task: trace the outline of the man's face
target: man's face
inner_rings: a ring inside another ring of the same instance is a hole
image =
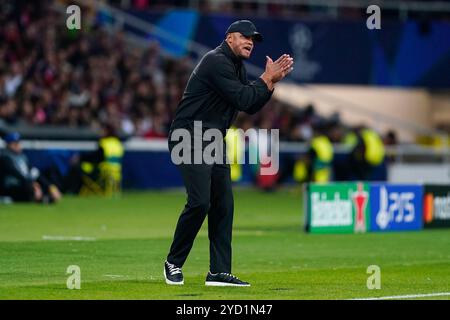
[[[250,57],[254,44],[253,38],[245,36],[238,32],[233,32],[235,33],[229,33],[226,38],[227,42],[234,53],[237,56],[244,59],[248,59]]]
[[[21,147],[20,143],[18,142],[12,142],[8,144],[8,147],[14,152],[18,154],[20,154],[22,150]]]

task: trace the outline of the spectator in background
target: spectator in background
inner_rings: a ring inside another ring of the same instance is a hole
[[[385,135],[383,138],[383,142],[385,146],[389,147],[390,146],[396,146],[398,143],[397,135],[395,131],[393,130],[389,130]],[[389,162],[394,162],[395,160],[395,155],[393,154],[387,154],[386,157],[386,161]]]
[[[64,190],[67,192],[86,195],[91,194],[105,195],[110,196],[120,191],[122,176],[122,161],[124,150],[122,143],[118,137],[115,127],[110,124],[103,124],[101,134],[98,143],[98,148],[94,151],[75,156],[71,161],[72,165],[64,184]]]
[[[0,118],[4,120],[7,124],[13,125],[17,123],[19,117],[17,113],[17,104],[15,100],[11,99],[8,99],[4,101],[0,101]]]
[[[0,153],[0,195],[3,196],[11,197],[13,201],[24,202],[33,202],[50,203],[59,201],[61,198],[61,194],[59,190],[55,185],[50,183],[36,168],[30,166],[28,159],[22,151],[20,143],[20,135],[16,132],[7,134],[4,138],[7,148]]]
[[[386,173],[380,173],[385,159],[385,150],[383,142],[378,133],[362,125],[354,128],[353,132],[354,132],[356,138],[354,146],[350,154],[350,159],[351,171],[354,175],[354,179],[370,181],[371,180],[386,180]]]
[[[267,135],[260,131],[257,132],[257,138],[256,145],[258,157],[258,164],[259,168],[256,170],[256,174],[255,178],[257,186],[263,190],[268,191],[274,191],[277,186],[279,179],[279,172],[273,173],[271,174],[263,173],[263,168],[269,168],[272,164],[271,162],[273,158],[271,156],[274,151],[270,149],[271,145],[272,134],[273,134],[270,130],[272,126],[271,118],[269,116],[265,116],[261,118],[259,125],[260,128],[266,130]]]
[[[332,180],[332,163],[334,156],[333,146],[327,134],[329,130],[330,124],[325,120],[321,120],[313,125],[313,138],[311,139],[308,153],[306,161],[308,176],[308,180],[313,182],[324,183],[328,182]]]
[[[300,183],[310,181],[312,182],[323,183],[331,181],[333,177],[333,169],[334,149],[328,135],[330,124],[329,120],[322,119],[320,120],[316,120],[312,125],[313,132],[311,138],[308,143],[308,149],[306,155],[294,157],[294,163],[291,163],[292,168],[291,170],[295,181]]]
[[[396,145],[398,142],[397,135],[395,131],[393,130],[389,130],[386,134],[383,139],[384,144],[387,146]]]
[[[22,83],[23,79],[23,73],[21,65],[17,62],[16,62],[12,65],[10,73],[6,75],[4,86],[4,89],[7,96],[10,97],[14,96],[17,90]]]
[[[333,144],[341,144],[347,152],[339,153],[335,153],[333,163],[333,172],[335,181],[347,181],[353,179],[351,172],[352,171],[350,158],[351,156],[351,151],[356,144],[356,136],[354,132],[346,127],[338,120],[332,120],[330,124],[329,132],[328,133],[330,140]]]

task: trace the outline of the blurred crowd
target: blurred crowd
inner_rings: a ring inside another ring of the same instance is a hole
[[[199,0],[195,1],[187,0],[108,0],[109,3],[116,6],[129,9],[146,10],[164,10],[172,8],[185,8],[191,5],[203,12],[212,13],[216,12],[223,13],[247,15],[255,16],[256,15],[276,17],[302,17],[306,18],[321,17],[356,19],[367,18],[366,6],[360,7],[353,1],[340,1],[337,8],[335,3],[318,2],[310,1],[286,1],[266,0],[262,1],[254,0]],[[406,0],[396,0],[397,6],[391,1],[390,6],[383,8],[383,4],[378,4],[383,10],[383,17],[393,19],[419,18],[425,21],[433,19],[441,19],[450,20],[450,15],[447,11],[431,10],[427,12],[407,11],[409,3],[413,7],[417,8],[417,4],[420,3],[427,5],[430,1]]]
[[[79,31],[69,31],[61,14],[51,10],[48,2],[17,1],[0,3],[0,22],[3,27],[0,31],[0,119],[11,125],[27,124],[40,126],[53,125],[75,128],[88,128],[99,131],[102,122],[108,121],[125,136],[152,138],[166,137],[176,109],[193,66],[193,62],[190,58],[175,59],[162,54],[157,42],[150,42],[146,48],[128,47],[124,35],[119,32],[112,35],[93,24]],[[312,124],[320,117],[315,113],[313,105],[295,109],[273,98],[263,111],[252,117],[242,114],[237,121],[238,127],[280,128],[280,139],[290,141],[309,141],[312,136]],[[113,4],[133,6],[137,8],[157,8],[167,6],[183,6],[185,1],[148,1],[144,0],[116,1],[110,0]],[[228,0],[227,5],[235,5]]]
[[[187,59],[174,60],[161,54],[157,43],[151,43],[145,50],[127,49],[123,35],[119,33],[112,37],[94,26],[89,30],[78,32],[71,32],[60,24],[66,22],[56,13],[32,1],[18,10],[6,11],[4,5],[0,13],[0,22],[5,27],[0,30],[0,117],[9,124],[60,125],[71,127],[86,127],[98,129],[105,120],[113,123],[127,135],[151,137],[162,137],[166,135],[167,129],[182,93],[192,67]]]
[[[0,30],[0,119],[11,125],[27,124],[40,126],[55,125],[76,128],[89,128],[98,132],[102,123],[108,122],[124,135],[151,138],[165,138],[194,63],[188,57],[177,59],[164,55],[156,42],[150,42],[147,48],[128,47],[122,33],[112,35],[94,25],[72,33],[64,26],[65,20],[44,3],[18,1],[15,5],[0,4],[0,22],[5,27]],[[243,129],[254,128],[280,128],[280,140],[304,142],[312,139],[314,123],[322,119],[310,104],[296,109],[273,98],[263,110],[254,116],[241,113],[235,125]],[[339,124],[339,114],[330,118]]]
[[[146,49],[128,48],[123,35],[119,33],[112,36],[96,26],[77,32],[71,32],[60,24],[65,23],[61,16],[44,5],[31,2],[18,7],[0,5],[0,21],[5,27],[0,30],[0,118],[11,125],[27,124],[40,126],[55,125],[76,128],[88,128],[98,131],[102,123],[109,122],[124,135],[151,138],[165,137],[193,66],[189,58],[175,59],[164,55],[156,42],[151,42]],[[262,111],[253,117],[242,114],[237,123],[239,127],[280,128],[280,139],[290,141],[308,141],[312,136],[312,124],[319,117],[310,105],[301,109],[293,108],[273,99]]]

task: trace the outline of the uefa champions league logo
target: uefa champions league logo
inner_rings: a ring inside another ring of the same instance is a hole
[[[307,25],[298,23],[292,27],[292,28],[289,32],[289,41],[296,60],[298,64],[303,67],[292,70],[292,76],[300,80],[310,81],[322,70],[320,63],[312,60],[308,57],[308,53],[313,46],[313,34],[311,30]]]

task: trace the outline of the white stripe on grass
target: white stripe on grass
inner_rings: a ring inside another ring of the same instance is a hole
[[[375,297],[365,298],[361,298],[349,299],[352,300],[380,300],[399,299],[409,299],[420,298],[431,297],[446,296],[450,296],[450,292],[441,292],[439,293],[417,294],[401,295],[393,296]]]
[[[96,241],[96,238],[91,237],[73,236],[59,236],[43,235],[42,238],[42,240],[53,241]]]

